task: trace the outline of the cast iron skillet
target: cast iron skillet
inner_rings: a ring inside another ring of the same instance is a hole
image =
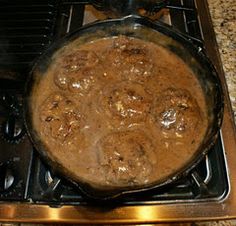
[[[70,180],[89,196],[95,198],[104,200],[114,198],[129,193],[139,192],[163,186],[168,184],[189,173],[202,159],[214,144],[216,140],[221,125],[223,114],[223,95],[220,81],[215,69],[201,49],[196,47],[183,35],[173,29],[169,26],[159,22],[155,22],[136,16],[128,16],[123,18],[103,21],[94,23],[83,27],[54,44],[40,57],[33,68],[26,85],[25,94],[24,117],[27,130],[30,137],[35,147],[47,163],[51,166],[54,171]],[[76,178],[71,171],[56,161],[54,157],[49,153],[40,139],[32,123],[32,113],[34,110],[31,105],[33,98],[33,90],[36,86],[46,71],[51,62],[52,55],[62,47],[75,40],[78,40],[78,44],[82,44],[100,38],[122,35],[124,35],[138,38],[156,43],[170,50],[183,59],[188,66],[193,70],[199,81],[205,94],[208,110],[208,115],[209,125],[205,137],[194,156],[180,168],[163,180],[144,186],[135,186],[131,188],[114,189],[112,188],[108,190],[100,187],[96,187],[92,184],[88,184]]]

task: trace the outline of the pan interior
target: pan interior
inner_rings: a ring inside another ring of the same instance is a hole
[[[58,169],[75,182],[89,185],[92,189],[105,190],[130,190],[154,186],[174,177],[194,160],[199,153],[209,141],[209,136],[212,132],[210,127],[214,120],[212,106],[215,100],[207,95],[212,89],[212,80],[206,80],[209,72],[179,43],[172,38],[150,28],[142,26],[115,25],[94,32],[93,27],[89,28],[78,37],[73,37],[51,51],[39,62],[34,71],[34,83],[29,98],[32,128],[31,136],[45,156],[56,164]]]

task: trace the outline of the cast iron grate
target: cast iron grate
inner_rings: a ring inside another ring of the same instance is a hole
[[[29,66],[32,66],[33,61],[46,49],[53,40],[54,36],[55,25],[58,6],[58,2],[54,0],[29,1],[25,0],[19,1],[14,0],[12,1],[2,1],[0,7],[0,68],[19,69],[28,69]]]

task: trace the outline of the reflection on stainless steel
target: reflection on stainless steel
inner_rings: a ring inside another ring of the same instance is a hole
[[[73,10],[73,5],[70,6],[69,15],[68,22],[67,26],[66,33],[69,33],[70,29],[71,22]]]
[[[205,158],[206,163],[206,167],[207,171],[206,178],[204,179],[204,183],[206,183],[206,184],[210,181],[212,174],[211,170],[209,169],[211,169],[209,165],[210,165],[209,159],[207,155]]]
[[[225,106],[224,117],[221,134],[224,146],[226,160],[228,168],[230,188],[229,194],[225,194],[218,200],[207,201],[201,200],[194,201],[170,202],[171,203],[161,202],[158,204],[150,202],[148,205],[134,205],[113,207],[109,207],[104,204],[102,207],[87,205],[72,206],[72,205],[53,207],[41,204],[25,203],[0,203],[0,218],[2,222],[56,222],[61,223],[65,222],[70,223],[93,224],[97,223],[106,224],[118,223],[122,224],[127,223],[131,223],[135,224],[142,223],[173,222],[185,221],[208,220],[229,219],[236,218],[236,151],[236,142],[234,122],[233,116],[228,95],[226,83],[214,35],[213,29],[210,23],[210,17],[206,0],[196,1],[199,10],[199,14],[202,25],[203,23],[202,31],[206,45],[206,50],[218,71],[222,82],[225,95]],[[203,182],[208,183],[211,174],[210,170]],[[206,159],[206,165],[208,169],[209,164],[208,159]]]

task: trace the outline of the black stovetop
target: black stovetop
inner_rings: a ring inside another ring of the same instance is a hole
[[[22,111],[23,93],[25,81],[33,63],[42,52],[54,41],[68,33],[78,29],[83,23],[85,5],[79,1],[36,0],[33,4],[25,0],[8,3],[7,1],[0,6],[0,123],[0,201],[7,201],[38,202],[53,205],[72,204],[77,205],[87,203],[86,197],[82,194],[80,190],[64,178],[54,174],[50,171],[50,167],[41,161],[40,157],[32,145],[25,131],[22,116]],[[215,145],[202,162],[184,178],[174,183],[165,187],[135,194],[124,196],[118,201],[128,205],[165,202],[180,202],[209,200],[219,200],[227,193],[229,188],[227,178],[226,167],[222,142],[220,136]],[[201,30],[196,8],[193,0],[176,0],[171,2],[167,7],[169,10],[169,18],[173,26],[183,32],[196,44],[204,48],[204,37],[201,36]]]

